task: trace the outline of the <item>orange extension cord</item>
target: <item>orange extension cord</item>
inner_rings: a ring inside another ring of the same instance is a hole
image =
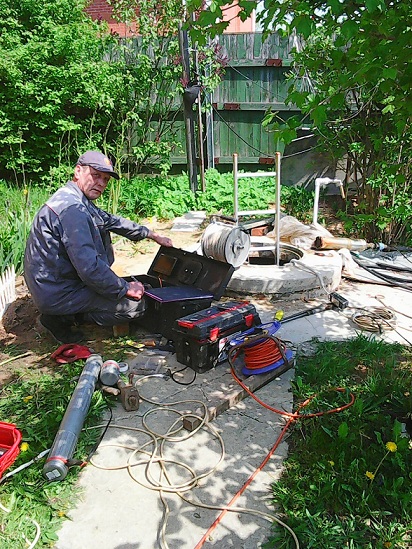
[[[258,336],[248,339],[243,348],[245,365],[250,370],[260,370],[260,369],[274,364],[282,359],[287,362],[284,352],[286,348],[285,344],[280,340],[273,336],[265,336],[262,340],[262,335],[258,335]],[[256,338],[256,342],[252,345],[251,344]]]
[[[290,413],[275,408],[267,404],[257,397],[238,377],[235,372],[234,365],[234,361],[243,350],[245,357],[245,363],[249,369],[253,369],[253,363],[256,369],[272,364],[281,358],[285,358],[284,352],[285,346],[282,341],[272,336],[265,336],[263,342],[258,341],[263,339],[261,334],[233,347],[228,354],[228,359],[231,369],[231,374],[236,381],[254,400],[267,409],[288,418],[288,419],[275,443],[262,462],[233,497],[228,504],[226,508],[222,511],[196,545],[194,549],[201,549],[213,530],[216,528],[230,508],[252,482],[257,475],[264,467],[279,446],[290,425],[300,419],[306,419],[340,412],[352,406],[355,400],[353,393],[350,393],[350,401],[342,406],[322,412],[318,412],[307,414],[301,414],[300,411],[307,406],[318,394],[313,395],[300,404],[295,412]],[[334,388],[330,390],[342,393],[347,391],[343,388]],[[256,341],[255,345],[251,346],[254,341]],[[251,353],[251,349],[256,349]]]

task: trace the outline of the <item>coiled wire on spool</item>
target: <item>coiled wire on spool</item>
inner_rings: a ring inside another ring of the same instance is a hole
[[[201,239],[202,253],[207,257],[227,263],[231,264],[235,268],[239,267],[244,263],[248,256],[250,247],[250,235],[240,228],[235,226],[231,226],[223,223],[211,223],[204,232]]]
[[[246,375],[251,375],[265,373],[274,369],[284,364],[288,364],[293,358],[293,354],[291,350],[287,349],[284,342],[270,333],[260,334],[246,337],[243,341],[232,346],[228,353],[228,360],[232,367],[234,362],[242,352],[244,361],[244,366],[241,372]]]

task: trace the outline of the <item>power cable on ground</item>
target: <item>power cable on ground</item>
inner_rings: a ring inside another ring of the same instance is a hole
[[[194,549],[200,549],[208,538],[212,530],[217,526],[228,511],[233,512],[249,513],[277,523],[285,528],[293,538],[296,548],[299,549],[299,541],[292,529],[277,517],[259,511],[233,506],[236,501],[263,468],[277,449],[289,427],[297,420],[321,416],[339,412],[351,406],[355,399],[354,395],[341,388],[335,388],[331,390],[341,393],[348,393],[350,400],[343,405],[329,410],[304,414],[303,409],[310,404],[317,395],[313,395],[298,406],[296,412],[288,412],[274,408],[261,400],[240,380],[235,371],[234,362],[246,349],[246,342],[232,347],[228,353],[228,359],[234,379],[254,400],[266,408],[285,417],[287,421],[275,443],[261,463],[233,497],[227,505],[211,505],[187,498],[186,492],[196,486],[200,480],[214,473],[224,459],[225,451],[223,439],[216,429],[207,421],[208,409],[204,401],[188,400],[166,403],[160,403],[146,397],[139,391],[141,399],[153,406],[142,417],[143,429],[113,424],[104,427],[129,430],[141,433],[150,439],[137,447],[120,444],[101,444],[98,450],[102,450],[107,446],[114,446],[130,451],[128,458],[121,465],[109,466],[98,463],[95,456],[89,460],[91,464],[101,469],[111,470],[126,469],[133,480],[145,488],[159,492],[164,508],[164,517],[159,534],[161,538],[161,547],[167,549],[166,532],[169,508],[164,495],[173,492],[190,505],[222,511]],[[201,430],[207,430],[220,446],[220,455],[214,464],[206,471],[198,473],[189,465],[180,461],[165,457],[165,444],[184,442]],[[158,413],[173,414],[177,416],[165,433],[160,433],[150,425],[151,416]],[[188,479],[181,482],[172,482],[168,472],[169,464],[184,470],[188,475]],[[197,427],[192,431],[181,434],[186,417],[197,422]],[[145,467],[145,481],[137,477],[135,470],[139,466]],[[153,474],[153,467],[157,467],[161,470],[158,475]],[[197,409],[193,412],[186,411],[189,406]],[[139,384],[151,376],[146,376],[138,381]],[[183,405],[185,412],[177,408]]]

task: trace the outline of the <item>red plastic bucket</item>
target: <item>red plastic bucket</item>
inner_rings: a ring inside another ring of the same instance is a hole
[[[0,479],[4,472],[15,460],[20,450],[20,444],[22,436],[21,432],[17,429],[15,425],[10,423],[0,422]]]

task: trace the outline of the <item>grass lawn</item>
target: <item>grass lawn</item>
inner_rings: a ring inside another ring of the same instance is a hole
[[[273,501],[277,512],[298,537],[301,548],[332,549],[354,548],[373,549],[412,547],[412,385],[412,351],[399,345],[389,344],[374,338],[360,335],[354,339],[344,342],[331,342],[319,343],[313,356],[298,356],[295,379],[293,383],[295,406],[317,394],[300,413],[308,415],[342,406],[355,396],[354,404],[341,412],[309,418],[300,417],[289,430],[289,455],[282,478],[273,485]],[[275,527],[275,533],[266,548],[293,548],[296,544],[285,529]]]

